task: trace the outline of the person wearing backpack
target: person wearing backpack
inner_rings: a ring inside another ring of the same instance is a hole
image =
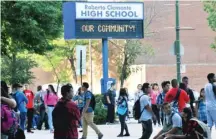
[[[172,108],[170,104],[168,103],[164,103],[162,107],[163,107],[164,115],[164,122],[163,129],[152,139],[163,139],[170,135],[170,134],[174,135],[178,135],[182,134],[182,119],[180,115],[174,110],[172,110]]]
[[[180,114],[185,107],[186,107],[186,105],[189,101],[190,100],[188,95],[184,90],[179,88],[178,82],[177,79],[173,79],[171,82],[171,84],[173,88],[168,91],[165,97],[164,102],[172,103],[172,107],[176,109],[176,111],[180,112]]]
[[[15,111],[14,113],[13,108],[17,107],[16,106],[16,104],[15,100],[10,98],[8,94],[8,87],[6,83],[7,82],[1,81],[1,139],[7,139],[11,136],[15,136],[15,131],[13,130],[16,130],[18,125],[18,120],[15,115]]]
[[[108,88],[108,91],[104,94],[106,98],[105,97],[107,104],[107,118],[106,122],[109,123],[114,123],[115,119],[115,99],[116,95],[115,90],[115,83],[111,83],[111,86],[109,90]]]
[[[153,112],[151,106],[151,100],[149,96],[149,95],[151,92],[151,87],[149,83],[144,83],[142,87],[142,92],[143,90],[144,95],[141,96],[138,101],[140,101],[140,116],[139,120],[142,124],[142,128],[143,132],[142,133],[142,137],[139,139],[149,139],[153,131],[152,124],[152,119],[155,120],[156,120],[156,117]]]
[[[96,104],[94,95],[88,90],[89,86],[90,85],[86,82],[83,82],[82,87],[82,91],[84,91],[84,100],[85,104],[82,112],[83,130],[83,135],[81,139],[86,139],[87,137],[88,129],[88,125],[97,133],[98,137],[98,139],[102,139],[103,135],[101,132],[94,123],[93,121],[94,115],[94,109]]]
[[[16,109],[15,107],[15,111],[19,113],[20,119],[20,126],[23,131],[25,130],[26,119],[27,115],[27,110],[26,105],[28,102],[28,100],[24,93],[21,90],[22,86],[19,84],[16,83],[12,85],[12,95],[15,100],[17,104]]]
[[[207,122],[209,127],[212,128],[213,124],[216,123],[216,87],[214,83],[216,82],[216,77],[214,73],[209,73],[207,77],[207,78],[209,82],[205,86],[205,94],[206,102],[207,118]]]
[[[165,138],[168,139],[211,139],[211,133],[209,127],[204,123],[195,118],[193,118],[193,114],[191,108],[184,108],[182,114],[183,131],[183,135],[176,135],[170,134]]]
[[[127,92],[125,88],[121,88],[119,94],[118,102],[117,113],[119,117],[119,120],[121,124],[121,131],[119,135],[116,137],[119,137],[130,136],[126,122],[126,118],[128,111],[128,106],[127,102],[128,96]],[[123,133],[125,129],[126,133],[125,136]]]
[[[80,118],[80,114],[79,109],[76,104],[72,101],[71,101],[73,97],[73,89],[72,85],[68,84],[63,86],[62,85],[61,91],[62,97],[55,106],[54,111],[53,109],[52,115],[54,130],[54,139],[78,139],[78,127],[77,129],[78,122]]]
[[[48,130],[49,130],[48,120],[48,116],[46,110],[44,101],[44,97],[46,93],[43,89],[42,91],[42,87],[40,84],[37,88],[37,92],[35,96],[35,104],[38,105],[39,108],[38,109],[40,116],[39,122],[37,126],[38,131],[39,130],[43,129],[42,128],[43,123],[45,123],[45,129]]]

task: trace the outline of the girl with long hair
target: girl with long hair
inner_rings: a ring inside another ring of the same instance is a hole
[[[200,91],[200,95],[196,104],[197,114],[197,118],[201,121],[207,124],[207,113],[206,108],[205,93],[204,89],[203,87]]]
[[[130,136],[126,122],[126,117],[128,113],[128,106],[127,101],[128,97],[127,90],[125,88],[121,88],[120,91],[120,92],[117,105],[118,105],[117,112],[117,113],[119,116],[119,120],[121,124],[121,131],[119,135],[118,136],[118,137],[129,136]],[[126,133],[125,136],[123,133],[125,129]]]
[[[48,85],[48,87],[46,95],[44,97],[44,103],[46,107],[46,110],[48,114],[48,122],[51,134],[52,133],[53,133],[54,130],[53,129],[52,114],[54,107],[57,103],[58,102],[58,98],[57,94],[54,89],[53,85]]]
[[[160,126],[161,125],[160,120],[159,110],[157,106],[156,99],[157,101],[157,96],[160,94],[159,89],[159,87],[157,83],[153,83],[152,86],[152,92],[150,94],[151,101],[152,105],[152,109],[154,113],[155,114],[157,119],[153,119],[153,122],[156,127],[156,123],[158,122],[158,126]]]

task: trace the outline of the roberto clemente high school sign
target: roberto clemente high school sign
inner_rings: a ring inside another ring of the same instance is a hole
[[[144,4],[140,2],[130,3],[118,3],[88,2],[67,2],[69,3],[64,5],[64,17],[65,35],[65,39],[72,39],[76,38],[85,39],[93,39],[108,38],[119,39],[136,38],[136,39],[144,37],[143,31],[144,9]]]

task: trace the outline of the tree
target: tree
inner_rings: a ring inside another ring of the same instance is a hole
[[[21,53],[26,50],[30,53],[35,53],[42,54],[46,51],[51,49],[50,41],[62,35],[63,24],[62,21],[62,2],[59,1],[55,2],[37,1],[39,2],[31,1],[1,1],[1,32],[2,36],[1,38],[2,46],[1,44],[2,49],[1,54],[7,56],[12,62],[12,64],[15,64],[17,60],[17,56],[21,51]],[[13,65],[11,71],[12,78],[15,79],[15,75],[17,70],[17,65]]]
[[[62,2],[55,2],[37,1],[39,2],[31,1],[2,1],[1,4],[1,32],[3,36],[1,39],[3,43],[2,47],[3,51],[3,54],[8,54],[18,49],[18,50],[22,51],[23,49],[28,50],[31,52],[42,53],[47,49],[48,45],[48,41],[58,37],[62,34],[62,9],[61,11],[62,6]]]
[[[216,32],[216,1],[205,1],[204,4],[204,9],[208,14],[208,18],[207,18],[209,26],[210,26],[212,30]],[[216,38],[215,36],[214,43],[212,43],[211,47],[216,50]]]
[[[48,71],[53,71],[55,74],[56,77],[59,76],[59,80],[65,82],[71,81],[70,80],[71,75],[76,84],[78,81],[76,71],[76,55],[75,53],[76,49],[76,45],[88,45],[88,41],[86,40],[72,40],[66,41],[62,38],[60,39],[54,40],[53,43],[55,47],[54,48],[52,51],[46,53],[46,55],[49,55],[49,61],[46,60],[48,60],[47,58],[43,56],[40,58],[36,58],[38,63],[40,63],[41,67]],[[69,66],[68,67],[68,62],[71,65]],[[51,63],[50,61],[52,61],[52,65]],[[64,68],[61,67],[64,66]],[[54,72],[55,70],[57,72]]]
[[[142,40],[125,40],[124,42],[117,40],[117,42],[113,41],[110,41],[115,47],[119,49],[119,57],[116,57],[117,65],[117,72],[119,76],[120,82],[120,86],[123,87],[124,83],[124,82],[130,75],[130,74],[135,71],[130,67],[132,66],[139,55],[145,56],[147,58],[154,56],[154,50],[150,45],[146,43]],[[143,17],[145,17],[144,22],[144,36],[147,37],[153,36],[156,32],[152,32],[150,28],[150,26],[157,15],[155,8],[156,3],[154,2],[145,7],[145,12],[143,13],[147,14]]]
[[[11,61],[7,56],[3,56],[2,58],[1,56],[1,76],[2,80],[3,80],[9,83],[10,84],[16,83],[20,83],[24,84],[27,83],[31,83],[33,78],[35,78],[32,71],[31,73],[31,69],[37,66],[36,61],[35,63],[32,59],[18,56],[16,60],[17,61]],[[11,71],[13,70],[13,66],[17,64],[16,69],[14,72],[15,73],[12,77]]]
[[[146,44],[142,44],[141,41],[142,40],[132,40],[128,39],[130,40],[126,40],[124,45],[122,46],[116,44],[111,41],[110,42],[115,45],[119,50],[120,48],[120,53],[119,57],[116,57],[117,65],[117,72],[119,76],[120,83],[120,87],[123,87],[124,83],[125,80],[129,77],[132,72],[136,72],[132,69],[131,70],[131,65],[133,65],[136,59],[140,54],[144,55],[149,56],[149,57],[154,55],[154,51],[152,47]]]

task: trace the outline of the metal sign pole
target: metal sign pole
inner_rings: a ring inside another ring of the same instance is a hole
[[[104,85],[103,92],[101,93],[106,93],[107,89],[108,74],[108,39],[107,38],[103,38],[102,41],[102,49],[103,63],[103,87]]]
[[[82,87],[82,50],[80,50],[80,73],[81,85]]]

